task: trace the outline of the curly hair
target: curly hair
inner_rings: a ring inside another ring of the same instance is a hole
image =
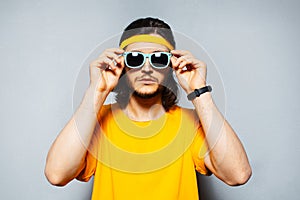
[[[126,27],[120,39],[119,45],[123,41],[132,36],[142,34],[158,34],[164,38],[168,41],[175,47],[175,42],[173,34],[170,26],[160,19],[148,17],[144,18],[138,19],[134,21]],[[173,76],[173,73],[168,73],[162,85],[162,91],[161,89],[162,94],[161,98],[163,107],[167,111],[177,103],[178,86]],[[129,86],[127,82],[126,78],[122,77],[126,74],[125,69],[124,69],[119,79],[119,81],[114,90],[116,94],[115,100],[119,104],[121,108],[125,108],[128,103],[130,96],[133,92]]]

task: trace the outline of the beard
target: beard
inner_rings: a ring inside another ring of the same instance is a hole
[[[163,86],[160,85],[157,89],[156,91],[149,93],[143,93],[136,90],[133,91],[132,95],[143,99],[149,99],[161,94],[163,90]]]

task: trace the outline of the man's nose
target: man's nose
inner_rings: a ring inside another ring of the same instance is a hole
[[[152,72],[153,70],[153,69],[150,63],[149,58],[146,58],[146,60],[143,66],[142,67],[142,71],[147,72]]]

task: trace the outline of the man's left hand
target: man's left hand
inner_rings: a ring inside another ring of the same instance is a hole
[[[191,52],[183,50],[173,50],[170,52],[174,55],[171,57],[172,67],[175,72],[180,85],[187,93],[188,94],[192,92],[196,89],[203,87],[206,85],[206,63],[195,58],[191,53]]]

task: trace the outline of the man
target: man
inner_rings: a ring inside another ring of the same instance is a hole
[[[48,154],[45,172],[47,179],[54,185],[62,186],[76,178],[82,181],[87,181],[94,175],[94,187],[92,199],[194,199],[198,199],[195,169],[202,174],[208,175],[212,173],[221,180],[230,185],[240,185],[246,183],[251,175],[251,169],[244,149],[236,134],[218,110],[213,101],[210,92],[212,88],[206,85],[206,64],[193,56],[190,52],[183,50],[175,50],[175,43],[171,29],[166,23],[158,19],[147,18],[134,21],[125,30],[120,41],[120,48],[113,48],[105,50],[97,59],[90,64],[90,83],[81,104],[72,118],[61,132],[53,144]],[[194,110],[181,108],[176,105],[177,86],[173,78],[174,71],[179,84],[187,94],[194,106]],[[117,93],[116,98],[117,103],[110,105],[103,105],[106,98],[112,90]]]

